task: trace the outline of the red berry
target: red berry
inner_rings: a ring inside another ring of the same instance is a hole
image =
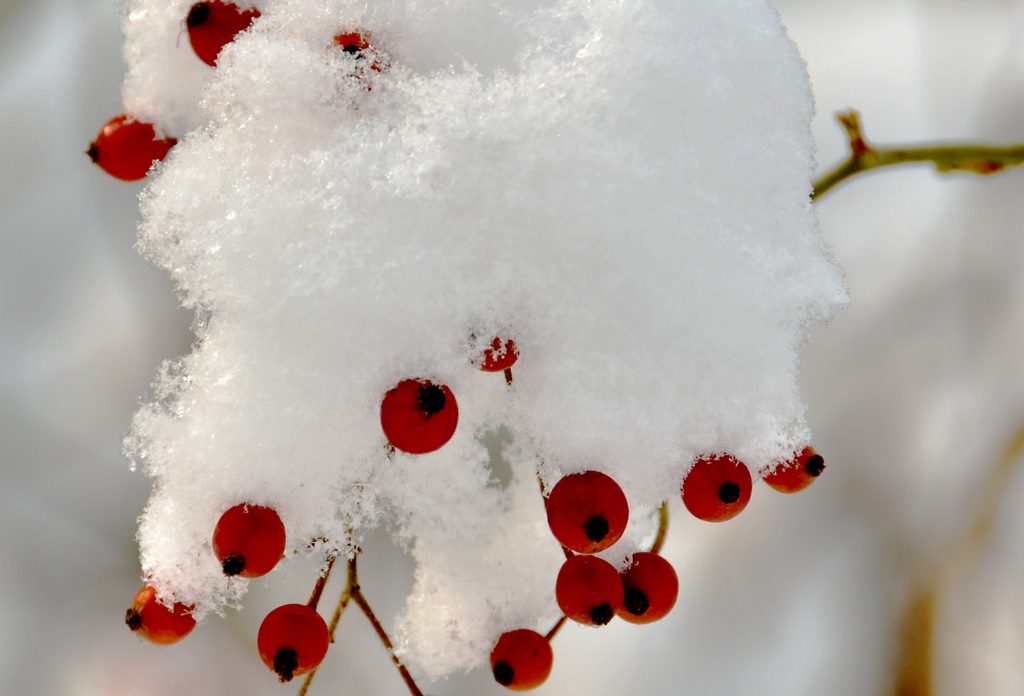
[[[284,526],[276,511],[270,508],[244,503],[232,507],[223,514],[217,524],[213,536],[213,548],[226,576],[239,575],[246,578],[260,577],[270,572],[281,558],[285,549],[286,535]]]
[[[810,485],[825,469],[824,460],[812,447],[807,446],[795,458],[778,466],[774,472],[763,475],[763,481],[774,489],[783,493],[794,493],[802,490]]]
[[[92,161],[109,174],[124,181],[136,181],[144,178],[155,161],[162,161],[169,151],[178,141],[174,138],[157,139],[156,132],[152,124],[134,120],[123,113],[107,122],[87,151]]]
[[[381,425],[391,445],[398,449],[411,454],[421,454],[435,451],[448,442],[454,433],[458,422],[458,408],[454,396],[447,386],[434,384],[428,380],[406,379],[386,393],[381,405]]]
[[[588,471],[565,476],[555,485],[546,502],[547,517],[552,532],[562,545],[578,553],[592,554],[608,548],[620,538],[625,530],[629,516],[628,502],[620,487],[611,477],[596,471]]]
[[[357,60],[364,60],[367,56],[367,49],[371,48],[368,36],[357,32],[337,34],[334,38],[334,43],[338,46],[345,52],[355,55]],[[387,66],[379,61],[376,55],[372,55],[373,59],[370,65],[370,69],[380,72]]]
[[[492,340],[491,346],[483,351],[482,359],[477,364],[480,370],[487,372],[501,372],[512,367],[518,359],[519,353],[513,340],[509,339],[503,342],[501,338],[497,337]]]
[[[624,589],[623,609],[618,612],[619,616],[630,623],[645,624],[659,620],[668,614],[675,605],[679,587],[677,575],[670,563],[657,554],[646,552],[639,552],[634,554],[631,565],[621,576]]]
[[[190,613],[194,607],[175,602],[171,609],[157,602],[157,592],[152,586],[145,585],[135,596],[132,606],[126,613],[126,623],[131,630],[141,637],[154,643],[166,645],[176,643],[188,635],[197,623]]]
[[[698,459],[683,481],[682,488],[682,498],[685,505],[692,514],[700,519],[711,522],[720,522],[733,518],[743,510],[749,501],[752,487],[752,478],[746,465],[729,455],[714,455]]]
[[[589,625],[605,625],[623,608],[624,588],[618,572],[610,563],[594,556],[574,556],[566,560],[559,572],[556,582],[556,601],[566,617],[579,623]]]
[[[490,659],[493,674],[496,681],[510,690],[520,691],[533,689],[544,683],[551,672],[553,660],[553,652],[546,637],[530,629],[518,629],[502,634],[492,651]]]
[[[282,682],[290,681],[293,677],[304,674],[314,669],[322,662],[328,649],[329,635],[326,623],[314,609],[302,604],[289,604],[274,609],[263,621],[258,633],[257,643],[260,656],[266,665],[277,674]]]
[[[253,20],[260,16],[260,12],[254,7],[243,11],[239,6],[219,0],[212,0],[208,2],[199,2],[192,5],[185,20],[191,45],[197,56],[204,62],[213,67],[223,47],[234,40],[235,36],[249,27]]]

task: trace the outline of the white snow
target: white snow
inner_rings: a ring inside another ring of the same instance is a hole
[[[241,599],[248,581],[223,577],[209,544],[219,513],[242,500],[276,507],[287,525],[289,553],[343,553],[387,516],[417,560],[416,584],[397,623],[399,652],[431,679],[481,664],[501,631],[554,619],[553,589],[561,554],[545,523],[534,472],[550,483],[568,472],[597,468],[618,480],[635,510],[678,496],[680,482],[696,455],[729,451],[757,470],[785,458],[811,440],[796,382],[799,350],[811,325],[825,321],[846,299],[841,275],[820,237],[810,202],[812,100],[804,66],[768,1],[753,0],[558,0],[554,2],[357,2],[281,0],[257,3],[263,15],[223,51],[215,70],[193,56],[181,24],[190,3],[131,0],[123,5],[126,109],[182,139],[143,192],[139,250],[173,277],[184,304],[196,312],[194,352],[162,366],[151,400],[137,413],[125,449],[155,482],[139,533],[144,574],[169,598],[196,604],[200,616]],[[458,398],[460,419],[454,439],[434,454],[389,456],[378,416],[385,391],[410,376],[447,384]],[[475,349],[495,335],[514,339],[521,353],[511,385],[472,366]],[[511,485],[494,487],[482,435],[503,425],[513,433]],[[378,73],[331,44],[335,33],[363,30],[390,67]],[[625,557],[638,543],[629,535],[604,555]]]

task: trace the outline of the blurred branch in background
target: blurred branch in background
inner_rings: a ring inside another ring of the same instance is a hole
[[[933,687],[933,664],[936,624],[943,586],[954,571],[972,565],[989,544],[995,524],[995,518],[1002,505],[1012,477],[1024,451],[1024,424],[1022,424],[1005,450],[998,464],[992,471],[977,507],[977,514],[961,538],[949,547],[949,551],[930,575],[920,580],[904,609],[900,642],[899,663],[897,669],[896,696],[931,696],[936,691]]]
[[[817,180],[813,187],[812,200],[816,200],[842,181],[862,172],[880,167],[907,163],[932,162],[940,173],[959,170],[985,175],[1000,171],[1009,166],[1018,166],[1024,162],[1024,144],[1001,147],[969,145],[937,145],[918,147],[877,148],[869,145],[864,135],[858,111],[852,109],[836,114],[837,119],[846,131],[849,140],[850,158]]]

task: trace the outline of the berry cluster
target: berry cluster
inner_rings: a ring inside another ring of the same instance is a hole
[[[212,538],[213,550],[226,576],[260,577],[269,573],[283,556],[286,542],[285,526],[273,508],[245,503],[230,507],[220,518],[215,527]],[[316,611],[317,592],[308,605],[290,604],[274,609],[264,620],[259,630],[257,641],[259,653],[265,664],[276,673],[283,682],[315,669],[325,657],[329,641],[327,625]],[[170,609],[156,602],[156,590],[147,584],[140,590],[126,616],[127,625],[140,636],[157,644],[169,644],[179,641],[190,633],[196,622],[190,614],[192,608],[176,603]]]
[[[513,690],[528,690],[542,685],[552,671],[553,653],[550,642],[566,619],[588,626],[604,626],[617,616],[633,624],[647,624],[665,617],[675,605],[680,584],[673,566],[658,554],[668,518],[663,505],[659,539],[650,550],[635,553],[621,572],[607,561],[594,555],[610,548],[624,535],[629,519],[629,505],[625,494],[611,476],[592,470],[563,476],[544,497],[548,526],[567,556],[555,582],[555,596],[563,616],[547,636],[523,627],[502,633],[491,652],[492,675],[499,684]],[[451,389],[426,379],[404,379],[382,396],[379,419],[390,450],[416,455],[437,451],[453,437],[458,424],[458,406]],[[328,575],[321,578],[308,603],[279,606],[265,618],[258,632],[257,647],[262,660],[284,682],[315,671],[326,655],[332,632],[315,609]],[[275,509],[244,502],[225,510],[212,533],[212,547],[225,575],[253,578],[268,574],[283,556],[286,546],[286,530]],[[699,457],[680,486],[684,505],[697,518],[718,523],[742,512],[751,497],[752,477],[747,466],[728,454]],[[196,626],[189,607],[176,602],[171,609],[157,602],[156,590],[147,584],[140,590],[126,616],[128,628],[154,643],[171,644],[185,637]],[[809,446],[789,461],[761,474],[768,485],[790,494],[806,487],[824,470],[823,458]],[[472,361],[483,372],[503,372],[509,385],[512,381],[511,369],[520,356],[513,340],[496,339]],[[349,582],[338,611],[353,598],[374,624],[386,646],[391,645],[355,582],[355,558],[349,561]],[[405,667],[395,660],[405,680],[418,692]]]
[[[177,142],[176,138],[168,136],[159,137],[154,124],[138,120],[129,114],[120,114],[105,124],[86,152],[94,163],[110,175],[124,181],[137,181],[145,178],[155,162],[162,161]],[[190,44],[197,58],[211,67],[215,67],[222,49],[261,15],[255,7],[244,9],[233,3],[213,0],[193,4],[183,21],[187,31]],[[379,72],[388,67],[384,59],[371,51],[367,36],[356,32],[344,32],[334,36],[334,44],[360,61],[370,58],[370,69]]]

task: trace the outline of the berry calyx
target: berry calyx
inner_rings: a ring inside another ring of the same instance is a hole
[[[566,476],[557,482],[546,501],[546,510],[550,529],[562,545],[577,553],[592,554],[608,548],[622,536],[628,522],[629,510],[627,499],[619,486],[611,477],[596,471],[587,471]]]
[[[131,607],[126,612],[126,625],[137,635],[153,643],[165,645],[176,643],[186,637],[195,628],[196,622],[190,613],[194,607],[176,603],[170,608],[158,603],[156,589],[148,585],[142,587],[135,597]]]
[[[622,608],[624,597],[624,587],[617,570],[608,562],[593,556],[574,556],[566,560],[559,572],[556,582],[556,599],[560,608],[567,618],[582,624],[598,626],[607,624]]]
[[[257,645],[260,656],[266,665],[277,674],[282,682],[288,682],[294,677],[304,674],[316,668],[326,656],[329,640],[329,633],[326,623],[314,609],[302,604],[289,604],[274,609],[263,621],[258,632]]]
[[[791,460],[779,465],[774,472],[764,474],[763,479],[770,487],[783,493],[795,493],[808,487],[825,469],[824,459],[809,445]]]
[[[727,454],[703,457],[698,459],[684,479],[682,486],[682,499],[688,510],[699,519],[711,522],[720,522],[733,518],[745,508],[750,498],[752,487],[752,478],[746,465]]]
[[[516,629],[502,634],[490,655],[492,672],[496,681],[510,690],[521,691],[536,688],[545,682],[551,672],[553,661],[553,652],[546,637],[530,629]]]
[[[242,503],[227,510],[220,518],[215,528],[212,541],[214,551],[226,575],[253,578],[265,575],[273,569],[281,558],[285,549],[286,533],[284,525],[274,509],[250,504]]]
[[[219,0],[212,0],[208,2],[199,2],[192,5],[185,21],[191,45],[197,56],[205,63],[213,67],[223,47],[234,40],[235,36],[249,27],[253,20],[260,16],[260,12],[255,8],[244,10],[232,3],[226,3]]]
[[[621,575],[624,591],[623,609],[618,612],[618,616],[631,623],[644,624],[659,620],[668,614],[675,605],[679,589],[678,577],[671,564],[659,555],[647,552],[634,553],[631,565]]]
[[[458,419],[458,407],[454,396],[447,386],[434,384],[428,380],[406,379],[386,393],[381,405],[381,424],[390,444],[397,449],[412,454],[421,454],[435,451],[448,442],[456,430]]]
[[[175,138],[170,137],[158,139],[153,124],[135,120],[125,114],[121,114],[108,121],[101,130],[86,152],[94,163],[113,177],[126,181],[137,181],[145,177],[155,161],[162,161],[177,142]]]

